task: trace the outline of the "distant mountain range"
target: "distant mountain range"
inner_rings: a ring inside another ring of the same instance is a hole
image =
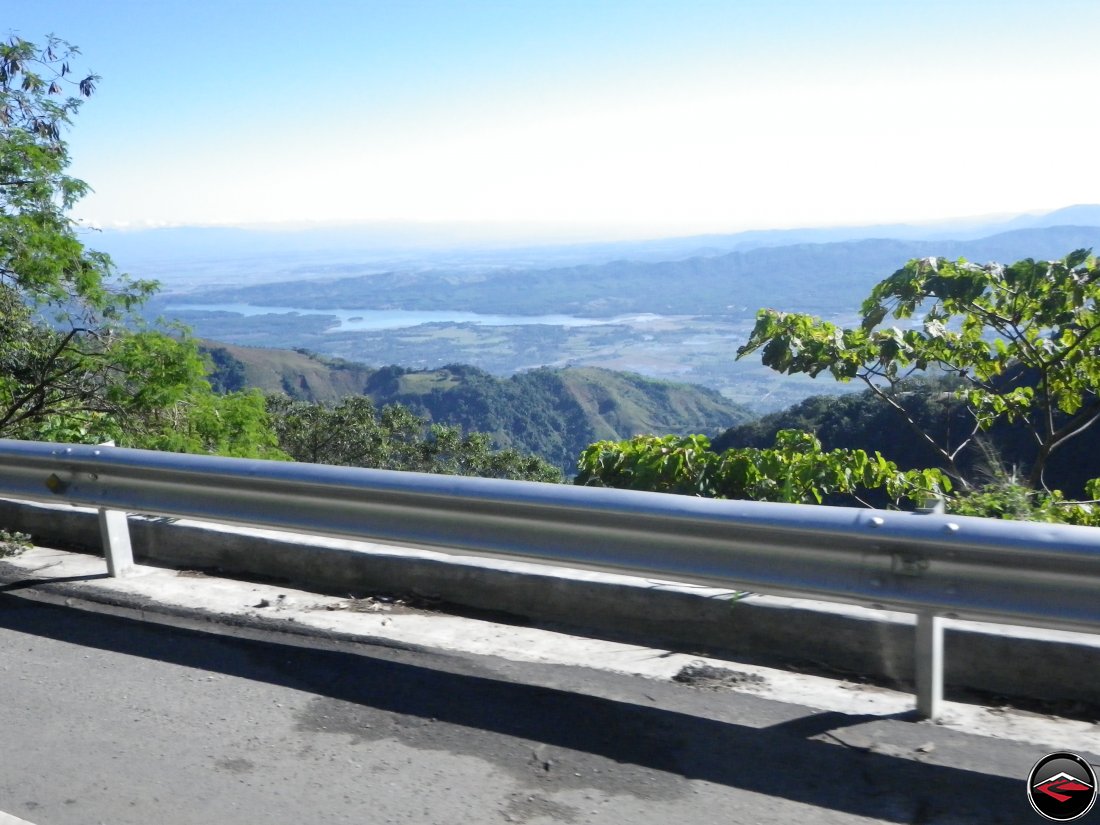
[[[210,382],[221,391],[254,387],[308,401],[332,402],[352,394],[365,394],[377,404],[402,403],[433,422],[461,425],[466,431],[489,432],[498,447],[511,447],[539,454],[571,474],[582,449],[600,439],[622,439],[641,433],[661,434],[695,432],[714,434],[751,419],[749,411],[714,391],[696,386],[648,379],[635,374],[594,368],[538,369],[501,379],[477,368],[456,364],[435,370],[410,370],[397,367],[375,368],[292,350],[250,348],[206,342],[203,348],[215,364]]]
[[[205,304],[242,303],[310,309],[378,309],[441,310],[528,315],[559,313],[605,318],[626,313],[653,313],[665,315],[750,314],[765,306],[829,315],[854,311],[873,284],[892,273],[908,259],[935,255],[979,261],[1012,261],[1025,257],[1055,259],[1079,247],[1100,248],[1100,226],[1052,226],[1016,229],[987,237],[965,240],[922,240],[870,239],[760,247],[744,251],[659,262],[629,260],[545,269],[507,269],[429,270],[358,274],[366,267],[352,263],[339,268],[346,276],[280,281],[251,286],[200,290],[181,295],[165,294],[164,305],[182,301]],[[1083,218],[1100,207],[1080,207],[1075,214]]]
[[[396,222],[342,226],[321,226],[309,229],[212,227],[174,227],[134,230],[108,229],[85,233],[87,245],[113,255],[122,268],[139,274],[150,266],[170,274],[172,266],[198,261],[276,257],[283,260],[283,269],[320,260],[369,263],[377,269],[396,268],[412,269],[480,266],[528,268],[610,262],[614,260],[661,261],[713,256],[765,247],[875,239],[920,240],[971,240],[1013,230],[1062,226],[1100,226],[1100,205],[1078,205],[1052,211],[1025,215],[960,218],[917,224],[893,224],[748,231],[631,241],[553,244],[516,243],[489,239],[490,228],[471,235],[473,227],[409,224]]]

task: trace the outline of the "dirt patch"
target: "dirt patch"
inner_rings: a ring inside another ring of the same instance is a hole
[[[763,686],[766,682],[765,678],[757,674],[747,673],[700,663],[693,663],[683,667],[679,672],[672,677],[673,681],[695,687],[713,689],[725,689],[748,686]]]

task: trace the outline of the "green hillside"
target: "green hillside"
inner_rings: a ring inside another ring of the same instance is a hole
[[[249,388],[258,388],[267,393],[284,393],[296,399],[323,402],[332,402],[349,395],[362,394],[366,383],[376,370],[363,365],[315,356],[301,351],[237,346],[218,342],[203,342],[201,349],[213,361],[213,370],[209,377],[214,390],[228,392]]]
[[[696,386],[649,379],[639,375],[596,368],[536,369],[501,379],[469,365],[451,365],[435,370],[412,370],[393,366],[377,369],[299,351],[242,347],[208,342],[203,347],[214,363],[210,381],[221,392],[253,386],[267,392],[282,392],[294,398],[328,403],[349,395],[366,394],[377,404],[401,403],[434,422],[461,425],[465,431],[489,432],[498,446],[536,453],[571,473],[581,450],[595,440],[627,438],[638,433],[664,434],[690,432],[713,434],[750,419],[751,413],[714,391]]]
[[[709,431],[734,415],[742,421],[748,420],[751,416],[717,392],[694,385],[649,379],[636,374],[589,367],[550,371],[558,376],[567,392],[575,399],[593,425],[597,439],[618,438],[639,433],[662,433],[684,432],[684,422],[695,422],[694,429]]]

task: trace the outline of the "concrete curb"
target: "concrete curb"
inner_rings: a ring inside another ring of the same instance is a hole
[[[254,614],[232,614],[199,607],[188,607],[157,600],[144,594],[122,592],[108,588],[90,588],[86,582],[53,581],[28,575],[28,570],[0,560],[0,596],[8,595],[32,601],[154,623],[176,628],[205,631],[216,627],[218,633],[247,638],[268,639],[276,634],[284,642],[312,647],[317,640],[334,643],[363,644],[420,653],[429,652],[429,648],[422,645],[406,643],[384,636],[345,632],[297,624],[284,618]]]
[[[572,632],[702,653],[728,651],[744,661],[843,675],[853,674],[888,684],[908,686],[913,680],[914,617],[907,614],[801,600],[756,596],[736,600],[732,591],[535,565],[447,555],[437,552],[171,519],[130,516],[129,520],[136,561],[145,564],[216,571],[221,575],[291,583],[299,587],[339,595],[381,593],[404,594],[439,603],[456,612],[489,612],[496,618],[560,625]],[[980,691],[1006,697],[1100,704],[1100,636],[965,622],[947,623],[947,689]],[[41,544],[100,552],[99,524],[93,510],[0,500],[0,526],[30,534]],[[66,598],[87,598],[59,584],[35,586]],[[146,602],[115,606],[147,612],[175,610]],[[217,620],[198,611],[189,617],[199,622]]]

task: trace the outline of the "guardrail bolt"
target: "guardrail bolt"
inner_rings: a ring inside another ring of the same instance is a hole
[[[62,494],[68,486],[56,473],[51,473],[47,478],[45,484],[50,491],[55,494]]]

